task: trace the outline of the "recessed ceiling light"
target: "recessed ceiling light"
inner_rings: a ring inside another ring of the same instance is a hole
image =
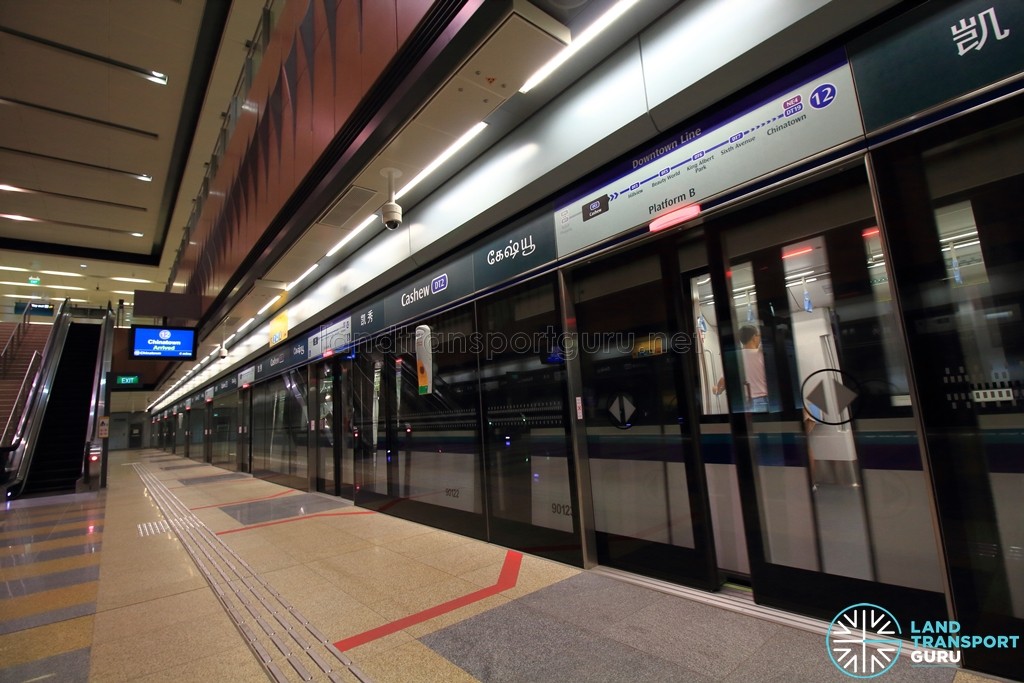
[[[41,299],[42,297],[38,295],[30,295],[10,294],[6,294],[3,296],[10,298],[38,299]]]
[[[85,291],[85,288],[76,286],[59,285],[49,284],[45,287],[56,289],[64,290]]]
[[[16,267],[0,266],[0,270],[12,271],[17,272],[28,272],[28,270],[24,268]]]
[[[88,267],[87,264],[80,264],[81,269],[82,268],[86,268]]]
[[[126,290],[112,290],[112,293],[131,295],[135,295],[135,291],[131,290],[132,291]]]
[[[17,192],[26,193],[30,193],[33,191],[6,184],[0,184],[0,191]]]
[[[139,175],[135,175],[136,179],[146,182],[151,182],[153,179],[151,175],[147,174],[137,174]]]
[[[138,238],[144,237],[144,234],[139,232],[133,232],[132,231],[131,236]]]
[[[0,214],[0,217],[15,221],[34,222],[39,222],[39,220],[34,218],[28,217],[22,215],[12,214]]]
[[[110,279],[117,281],[125,282],[140,283],[151,283],[151,280],[129,277],[111,277]]]

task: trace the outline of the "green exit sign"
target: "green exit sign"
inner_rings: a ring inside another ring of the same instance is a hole
[[[39,277],[34,275],[28,277],[28,283],[32,285],[39,285],[41,281]]]
[[[140,376],[136,375],[116,375],[116,384],[121,385],[141,385]]]

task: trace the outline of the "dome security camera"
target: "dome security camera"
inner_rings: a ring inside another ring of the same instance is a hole
[[[386,229],[391,230],[396,230],[402,225],[402,207],[394,201],[389,201],[382,206],[381,211],[381,215],[382,221]]]
[[[395,179],[401,176],[401,171],[394,168],[384,168],[379,172],[387,179],[387,193],[388,199],[381,207],[381,218],[385,228],[391,231],[398,229],[402,224],[402,207],[396,202]]]

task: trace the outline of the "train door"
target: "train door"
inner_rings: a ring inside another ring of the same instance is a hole
[[[719,572],[723,578],[746,583],[749,579],[750,570],[728,407],[725,391],[719,390],[719,381],[724,375],[724,358],[705,247],[702,240],[688,240],[678,250],[685,315],[692,326],[690,352],[682,360],[691,364],[695,380],[690,386],[690,395],[698,415],[699,440],[707,485],[709,510]]]
[[[182,457],[187,457],[187,441],[188,415],[187,411],[182,411],[175,413],[172,419],[174,423],[172,430],[172,445],[171,452]]]
[[[861,602],[880,604],[916,619],[946,619],[945,583],[934,524],[934,509],[914,415],[904,345],[896,317],[889,274],[864,167],[860,165],[787,191],[707,223],[710,280],[690,278],[687,288],[709,364],[701,374],[701,394],[707,412],[729,410],[754,597],[760,602],[829,619],[847,606]]]
[[[375,338],[357,348],[353,379],[355,430],[358,434],[356,503],[375,509],[386,509],[391,514],[477,538],[486,538],[483,502],[483,473],[479,425],[479,401],[476,353],[470,346],[474,325],[474,307],[464,306],[426,319],[419,324]],[[427,334],[432,352],[430,360],[417,353],[417,335]],[[424,373],[418,372],[418,364],[423,363]]]
[[[251,472],[251,450],[250,446],[251,410],[252,392],[248,385],[243,385],[239,390],[238,420],[237,435],[237,446],[236,450],[237,456],[237,471],[246,473]]]
[[[893,271],[900,293],[948,564],[954,612],[964,634],[996,638],[1024,633],[1024,518],[1021,505],[1024,485],[1024,300],[1022,217],[1024,213],[1024,120],[1020,95],[879,150],[873,159]],[[1011,678],[1021,675],[1021,647],[982,646],[963,649],[963,659],[967,667]]]
[[[335,425],[337,416],[341,414],[338,409],[336,377],[337,364],[334,358],[330,357],[314,365],[311,371],[311,393],[313,428],[312,442],[315,450],[315,490],[333,495],[339,495],[340,481],[338,430]]]
[[[678,267],[666,241],[656,248],[641,249],[581,267],[571,274],[571,297],[576,327],[575,353],[578,357],[582,390],[583,445],[588,463],[596,559],[600,564],[670,581],[714,589],[720,584],[712,533],[705,475],[694,427],[694,406],[688,386],[692,386],[688,363],[684,362],[688,337],[679,327]]]
[[[566,360],[555,277],[542,277],[484,298],[476,303],[480,335],[479,378],[487,491],[486,502],[490,542],[571,564],[581,565],[581,551],[570,439]]]

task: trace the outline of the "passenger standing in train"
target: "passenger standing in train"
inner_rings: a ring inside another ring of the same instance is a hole
[[[768,412],[768,392],[764,360],[762,351],[760,347],[761,337],[757,328],[752,325],[745,325],[740,328],[738,336],[740,341],[744,371],[745,391],[745,404],[750,412]],[[719,395],[725,391],[725,380],[723,376],[718,382],[714,390],[714,395]]]

